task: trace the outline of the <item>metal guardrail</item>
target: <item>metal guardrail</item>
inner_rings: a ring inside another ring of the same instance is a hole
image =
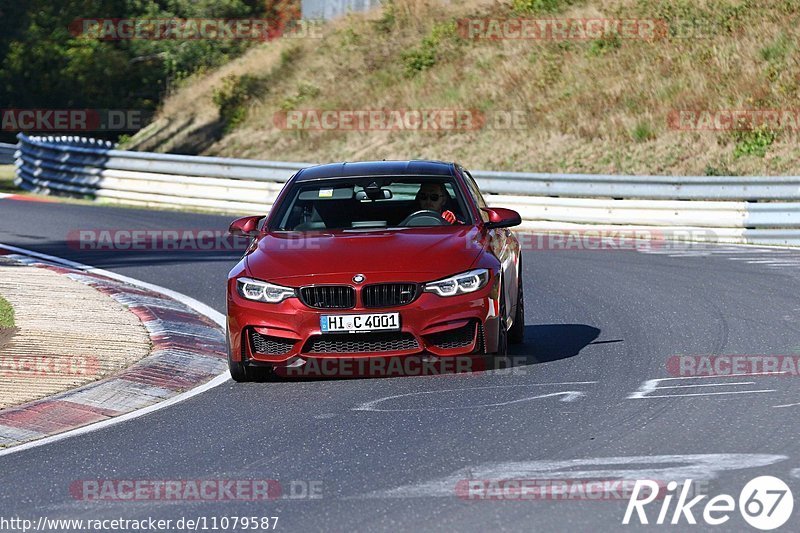
[[[689,233],[699,239],[724,242],[800,245],[800,177],[683,177],[553,174],[473,171],[474,175],[491,205],[504,205],[518,210],[522,216],[524,229],[537,230],[607,228]],[[104,141],[73,137],[29,137],[20,133],[16,164],[16,182],[21,188],[35,192],[85,197],[149,206],[213,210],[240,214],[263,213],[268,210],[285,182],[294,172],[310,164],[121,151]]]
[[[346,14],[351,11],[357,12],[362,11],[366,11],[381,4],[380,0],[301,0],[301,7],[302,17],[306,19],[332,19]]]
[[[14,154],[17,149],[17,145],[10,144],[4,143],[0,143],[0,165],[8,165],[13,164],[15,159]]]

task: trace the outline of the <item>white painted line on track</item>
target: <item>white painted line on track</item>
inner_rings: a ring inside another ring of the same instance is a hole
[[[137,418],[182,402],[227,382],[230,378],[227,371],[204,384],[164,401],[142,409],[37,440],[0,450],[0,456],[4,456],[45,445],[72,437],[81,435],[102,429]],[[29,250],[7,245],[0,244],[1,249],[58,264],[74,269],[105,276],[113,279],[160,293],[170,297],[186,305],[201,314],[206,316],[222,327],[225,328],[225,316],[207,305],[188,296],[170,289],[81,263]]]
[[[721,473],[768,466],[789,459],[784,455],[750,454],[733,454],[722,454],[658,455],[589,458],[562,460],[538,460],[484,463],[423,482],[377,491],[345,499],[457,497],[457,485],[472,480],[549,480],[644,479],[659,480],[676,479],[708,480],[717,478]]]
[[[755,384],[755,382],[734,382],[732,383],[716,383],[708,384],[686,385],[662,386],[658,387],[658,389],[670,389],[691,388],[695,388],[699,387],[706,388],[704,387],[727,386],[733,386]]]
[[[628,395],[627,399],[671,398],[675,398],[695,396],[725,395],[738,394],[776,392],[774,389],[760,390],[716,392],[663,395],[651,395],[651,393],[664,389],[684,388],[690,385],[682,387],[665,385],[661,386],[661,382],[680,380],[695,380],[724,379],[755,376],[779,376],[787,373],[787,371],[777,371],[775,372],[760,372],[705,376],[689,376],[651,379],[644,381],[636,391]],[[731,386],[752,384],[755,382],[735,382],[730,384]],[[712,383],[697,384],[693,386],[700,387],[716,386]]]
[[[739,394],[763,393],[776,392],[776,390],[774,389],[768,389],[764,390],[736,391],[719,392],[699,393],[678,394],[670,395],[648,395],[643,398],[678,398],[700,396],[726,395]]]
[[[787,407],[800,406],[800,402],[796,403],[771,406],[774,408],[782,408]],[[797,470],[800,471],[800,469]]]
[[[759,253],[782,254],[791,253],[793,250],[779,249],[761,249],[755,248],[753,249],[725,249],[713,250],[713,254],[754,254]]]
[[[797,264],[798,260],[780,259],[774,258],[776,259],[750,259],[745,262],[751,264]]]
[[[560,402],[572,402],[584,396],[585,392],[569,390],[526,397],[508,401],[485,404],[474,404],[457,407],[446,407],[402,409],[383,409],[375,407],[380,403],[390,400],[412,396],[416,396],[454,392],[480,390],[490,390],[547,386],[596,384],[596,381],[585,381],[581,382],[569,382],[541,383],[521,385],[505,385],[426,391],[422,391],[388,396],[362,403],[350,410],[356,411],[383,412],[437,411],[448,410],[468,410],[486,407],[497,407],[544,398],[561,397]]]

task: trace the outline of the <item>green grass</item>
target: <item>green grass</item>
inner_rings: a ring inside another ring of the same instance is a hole
[[[734,157],[737,158],[744,156],[752,156],[764,158],[767,152],[777,138],[776,133],[765,128],[757,128],[757,129],[739,132],[735,132],[734,137],[737,143],[734,149]]]
[[[0,165],[0,192],[16,192],[14,193],[21,191],[13,184],[14,172],[14,165]]]
[[[9,302],[0,296],[0,328],[9,328],[14,327],[14,311]]]
[[[634,141],[639,142],[644,142],[657,138],[653,128],[649,122],[644,121],[640,121],[633,130],[631,134]]]

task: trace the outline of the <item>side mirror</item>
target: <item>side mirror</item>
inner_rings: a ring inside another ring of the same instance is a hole
[[[228,230],[231,235],[254,237],[259,234],[258,224],[265,216],[264,214],[259,216],[250,216],[237,219],[232,222]]]
[[[482,211],[486,212],[489,216],[489,221],[484,224],[487,229],[498,228],[503,228],[516,226],[522,223],[521,217],[519,213],[513,210],[504,208],[482,208]]]

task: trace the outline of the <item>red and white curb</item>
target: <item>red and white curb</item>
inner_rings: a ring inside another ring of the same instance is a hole
[[[228,379],[223,315],[197,301],[173,291],[85,265],[0,244],[0,254],[19,263],[55,271],[101,291],[125,306],[140,318],[150,337],[153,347],[149,355],[126,369],[108,378],[46,398],[0,411],[0,446],[11,447],[0,450],[1,455],[40,445],[90,431],[145,414],[181,401],[222,383]]]
[[[0,199],[4,199],[20,201],[40,202],[47,203],[51,203],[55,201],[55,200],[41,198],[37,197],[8,193],[0,193]]]

